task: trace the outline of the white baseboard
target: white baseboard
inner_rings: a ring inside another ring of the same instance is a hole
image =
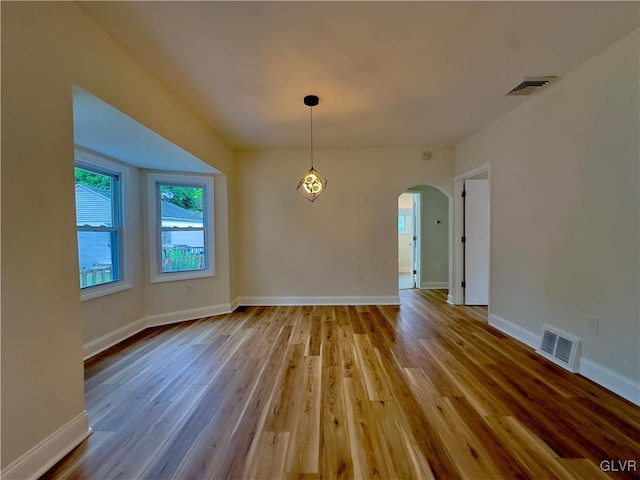
[[[16,480],[37,479],[84,440],[92,433],[89,424],[87,412],[83,412],[61,427],[2,470],[0,477],[5,480]]]
[[[603,366],[584,357],[580,359],[579,373],[600,385],[614,392],[633,403],[640,406],[640,384],[629,378],[621,375]]]
[[[640,406],[640,383],[619,374],[585,357],[581,357],[578,373],[635,404]],[[524,328],[494,314],[489,314],[489,324],[501,331],[535,349],[539,348],[540,337],[534,333]]]
[[[124,326],[99,338],[89,342],[83,345],[83,355],[85,360],[103,351],[137,333],[146,328],[146,324],[144,318],[143,318]]]
[[[448,282],[422,282],[420,288],[423,289],[448,289],[449,285]]]
[[[535,349],[539,346],[540,337],[532,332],[522,327],[496,315],[490,313],[489,318],[489,324],[501,331]]]
[[[281,297],[254,296],[252,297],[240,297],[238,300],[240,305],[247,306],[298,306],[329,305],[399,305],[400,303],[398,295],[381,296],[341,296],[337,297],[329,296],[321,296],[305,297],[301,296]]]
[[[190,309],[166,313],[146,316],[144,319],[147,327],[154,326],[159,326],[196,319],[223,314],[230,313],[232,310],[230,302],[225,304],[215,305]]]
[[[84,360],[85,360],[117,344],[148,327],[166,325],[200,318],[229,313],[237,308],[237,304],[232,308],[232,304],[222,304],[185,310],[154,315],[149,315],[83,345]],[[233,303],[238,303],[236,298]]]

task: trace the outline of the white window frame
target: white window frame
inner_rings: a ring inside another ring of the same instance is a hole
[[[214,198],[214,176],[192,175],[176,173],[147,173],[147,188],[148,208],[147,213],[149,256],[149,283],[155,283],[184,280],[211,277],[215,276]],[[161,209],[158,184],[177,186],[193,186],[204,187],[204,209],[203,214],[205,253],[206,268],[202,270],[195,270],[176,272],[162,272],[161,253],[162,230]]]
[[[132,276],[131,267],[128,257],[131,250],[131,239],[128,225],[130,216],[127,199],[130,189],[130,169],[125,165],[104,156],[76,146],[74,166],[119,177],[118,199],[119,203],[120,231],[118,248],[120,280],[103,284],[79,289],[81,302],[127,290],[132,288]],[[76,234],[76,249],[78,247]],[[76,233],[79,229],[76,224]]]

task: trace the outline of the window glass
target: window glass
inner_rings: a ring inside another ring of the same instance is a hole
[[[185,227],[204,228],[203,213],[204,207],[203,203],[204,187],[188,186],[179,186],[165,185],[161,184],[160,187],[162,227]]]
[[[204,218],[205,206],[203,200],[205,193],[205,186],[190,186],[163,184],[158,184],[158,191],[161,216],[161,269],[162,273],[201,270],[206,269]]]
[[[170,243],[162,245],[162,272],[173,272],[195,270],[204,270],[206,267],[206,262],[203,231],[174,231],[168,232],[170,236]]]
[[[83,288],[109,283],[119,279],[117,274],[114,269],[114,265],[118,265],[117,248],[111,247],[117,244],[117,236],[116,232],[81,231],[77,233],[78,239],[78,249],[80,265],[80,287]]]
[[[83,167],[75,167],[75,190],[77,233],[79,264],[79,282],[82,289],[119,281],[121,268],[120,247],[121,237],[120,200],[118,184],[119,176]]]
[[[114,213],[113,202],[113,188],[114,176],[94,172],[83,168],[75,167],[76,203],[76,212],[77,226],[89,225],[92,226],[105,226],[109,227],[113,226],[113,217]]]
[[[402,234],[406,234],[407,232],[407,216],[403,214],[399,214],[401,215],[398,215],[398,233]]]

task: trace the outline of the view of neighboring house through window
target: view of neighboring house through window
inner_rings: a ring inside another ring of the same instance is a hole
[[[206,266],[204,219],[203,215],[204,207],[203,201],[205,193],[205,186],[182,186],[163,184],[158,184],[161,212],[161,224],[162,258],[161,268],[163,273],[199,270],[204,270]]]
[[[161,174],[148,173],[149,212],[155,212],[155,219],[150,219],[150,238],[154,239],[150,248],[151,282],[157,282],[209,276],[214,275],[213,242],[213,178],[204,176]]]
[[[121,182],[119,175],[84,166],[80,164],[75,167],[75,189],[80,288],[84,289],[121,280],[121,269],[122,265],[121,256],[122,231],[120,186]]]

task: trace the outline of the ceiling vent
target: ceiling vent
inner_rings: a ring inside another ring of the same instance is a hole
[[[558,78],[555,76],[545,76],[543,77],[527,77],[518,85],[511,90],[506,96],[521,96],[530,95],[541,89]]]
[[[540,347],[535,351],[539,354],[572,372],[578,372],[579,358],[581,340],[551,327],[545,324],[543,331]]]

